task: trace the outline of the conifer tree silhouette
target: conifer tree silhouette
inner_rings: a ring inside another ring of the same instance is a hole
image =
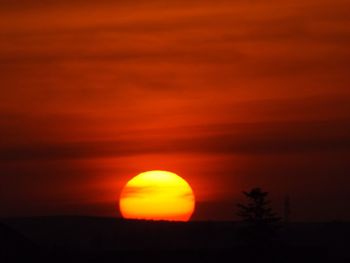
[[[280,219],[272,210],[270,206],[270,201],[267,199],[268,193],[263,191],[259,188],[254,188],[248,192],[242,192],[248,200],[247,204],[238,204],[238,210],[237,215],[242,218],[245,228],[244,234],[245,238],[251,242],[260,242],[263,240],[267,240],[273,237],[278,227],[278,223]]]

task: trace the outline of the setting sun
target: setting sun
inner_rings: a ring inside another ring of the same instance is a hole
[[[188,221],[193,213],[195,205],[195,198],[192,190],[189,184],[179,176],[174,173],[165,171],[149,171],[140,174],[129,180],[122,190],[120,198],[120,210],[123,218],[134,219],[163,220]]]

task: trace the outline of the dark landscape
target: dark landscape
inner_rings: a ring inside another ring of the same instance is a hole
[[[340,222],[314,223],[290,223],[281,227],[275,239],[268,244],[260,244],[252,246],[241,243],[240,236],[241,223],[233,222],[190,222],[186,223],[128,220],[98,217],[82,217],[59,216],[55,217],[38,217],[3,219],[0,227],[1,249],[1,262],[27,262],[33,260],[40,262],[145,262],[153,262],[350,262],[350,223]]]

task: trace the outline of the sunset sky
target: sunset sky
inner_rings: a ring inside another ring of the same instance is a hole
[[[174,0],[164,1],[56,0],[0,0],[0,216],[75,215],[119,216],[118,199],[122,188],[134,175],[149,170],[167,170],[177,173],[191,185],[197,202],[193,220],[235,220],[235,203],[241,201],[242,191],[257,186],[269,191],[276,211],[281,214],[284,196],[289,195],[291,202],[291,219],[296,220],[350,220],[350,150],[350,2],[346,0],[276,0],[258,1],[206,0],[196,1]]]

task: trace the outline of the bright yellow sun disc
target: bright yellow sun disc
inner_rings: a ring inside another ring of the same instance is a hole
[[[195,198],[192,190],[189,184],[179,176],[174,173],[156,170],[142,173],[129,180],[122,190],[119,205],[121,213],[124,218],[131,219],[163,220],[184,221],[188,221],[193,213],[195,205]]]

